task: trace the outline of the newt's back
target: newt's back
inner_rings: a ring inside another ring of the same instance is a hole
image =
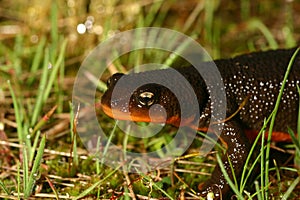
[[[224,79],[224,84],[226,88],[227,98],[229,112],[234,112],[242,102],[246,99],[246,104],[243,106],[238,115],[240,121],[249,129],[260,130],[264,119],[270,115],[274,108],[276,100],[284,78],[287,68],[292,56],[296,49],[282,50],[278,50],[248,54],[236,57],[232,59],[215,61]],[[280,104],[276,119],[274,130],[281,132],[286,132],[288,126],[296,131],[299,103],[299,95],[297,90],[297,86],[300,82],[300,54],[295,59],[287,80]]]

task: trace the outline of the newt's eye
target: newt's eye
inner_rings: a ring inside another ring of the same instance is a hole
[[[140,95],[139,93],[138,100],[141,105],[147,106],[151,106],[154,102],[154,94],[151,92],[142,92]]]

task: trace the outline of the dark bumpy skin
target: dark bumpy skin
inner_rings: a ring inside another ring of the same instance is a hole
[[[230,166],[227,160],[227,155],[230,158],[236,174],[239,174],[247,156],[249,149],[249,141],[246,137],[246,132],[253,134],[261,129],[264,119],[270,115],[274,107],[286,69],[291,58],[296,49],[294,49],[259,52],[243,55],[230,59],[223,59],[214,61],[219,70],[224,82],[227,100],[227,117],[235,112],[242,103],[247,102],[238,113],[232,119],[225,121],[221,136],[228,146],[227,152],[223,159],[228,172],[231,176]],[[168,123],[178,127],[181,120],[182,125],[188,126],[193,121],[195,117],[200,117],[199,130],[205,130],[210,120],[211,104],[211,97],[209,96],[208,89],[202,78],[193,67],[183,67],[178,70],[189,82],[192,86],[199,102],[200,115],[194,114],[190,112],[183,117],[180,112],[180,107],[175,95],[168,89],[158,84],[150,84],[144,85],[139,88],[130,96],[129,105],[125,103],[124,98],[130,94],[130,88],[133,83],[138,83],[142,80],[151,80],[155,77],[160,77],[166,81],[179,87],[185,102],[189,105],[189,96],[184,91],[185,86],[171,76],[168,76],[170,69],[162,70],[157,70],[128,75],[118,74],[113,75],[108,81],[108,89],[102,98],[101,104],[105,113],[111,117],[123,120],[161,122],[165,121],[161,114],[159,108],[149,118],[149,110],[153,104],[158,104],[163,106],[166,111]],[[278,141],[288,141],[287,126],[296,131],[297,117],[299,99],[296,86],[300,81],[300,56],[298,55],[291,70],[283,95],[277,116],[272,139]],[[213,173],[211,179],[202,186],[203,194],[205,194],[209,191],[216,191],[215,188],[220,188],[224,196],[229,191],[229,187],[226,182],[218,166],[217,166]],[[115,85],[121,77],[124,81],[122,84],[122,90],[112,97],[112,93]],[[209,68],[211,63],[201,63]]]

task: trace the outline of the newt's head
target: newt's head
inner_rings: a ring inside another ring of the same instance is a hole
[[[102,95],[101,106],[104,112],[109,116],[115,119],[124,120],[128,120],[138,122],[150,122],[171,124],[177,126],[187,124],[195,119],[195,109],[190,105],[189,100],[182,100],[185,99],[189,99],[189,95],[185,94],[183,90],[187,88],[184,83],[180,83],[180,81],[172,76],[169,71],[163,70],[156,70],[145,72],[125,75],[120,73],[115,74],[108,79],[107,84],[108,90]],[[179,101],[184,101],[184,103],[179,103]],[[185,109],[184,113],[181,112]],[[172,77],[171,79],[167,77]]]

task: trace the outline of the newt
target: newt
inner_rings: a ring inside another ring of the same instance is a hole
[[[229,156],[236,175],[238,176],[242,169],[248,154],[251,142],[249,137],[253,139],[262,127],[264,119],[268,117],[272,112],[289,62],[296,48],[254,52],[241,55],[231,58],[214,60],[223,80],[226,96],[227,105],[226,112],[227,117],[231,116],[228,120],[224,120],[221,137],[223,142],[227,143],[227,152],[222,159],[229,175],[232,177],[230,165],[228,161]],[[151,83],[143,85],[130,94],[129,102],[125,101],[128,90],[126,89],[143,80],[150,80],[155,77],[159,77],[171,83],[180,85],[176,79],[169,75],[170,69],[155,70],[137,73],[126,74],[118,73],[113,75],[108,79],[107,84],[108,90],[102,95],[101,106],[103,110],[107,115],[116,119],[143,122],[156,122],[161,123],[163,119],[168,124],[176,126],[182,125],[187,126],[193,121],[193,117],[197,117],[199,120],[198,130],[205,130],[210,121],[212,105],[211,104],[209,90],[203,78],[192,65],[175,69],[191,84],[196,95],[199,107],[200,115],[182,115],[178,99],[169,89],[159,84]],[[272,140],[277,141],[284,142],[290,139],[287,129],[289,127],[296,132],[299,103],[299,98],[297,87],[300,82],[300,55],[297,55],[287,80],[275,122],[272,135]],[[216,166],[210,179],[202,185],[201,192],[204,195],[211,191],[216,192],[218,197],[219,189],[223,196],[228,193],[230,189],[219,167]],[[160,105],[166,110],[166,119],[152,112],[150,117],[149,111],[152,105]],[[121,86],[122,92],[112,95],[115,86],[121,78],[123,81]],[[184,94],[184,86],[181,92],[187,102],[189,101],[189,96]],[[210,67],[211,62],[201,62],[202,66]],[[214,188],[218,188],[217,192]]]

